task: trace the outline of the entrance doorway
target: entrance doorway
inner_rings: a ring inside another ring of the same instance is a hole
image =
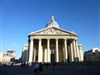
[[[55,50],[51,50],[51,62],[55,62]]]

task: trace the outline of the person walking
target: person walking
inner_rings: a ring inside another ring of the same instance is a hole
[[[34,67],[34,71],[35,75],[39,75],[39,63],[37,62],[35,62]]]
[[[43,66],[41,62],[39,64],[39,74],[42,75],[43,73]]]

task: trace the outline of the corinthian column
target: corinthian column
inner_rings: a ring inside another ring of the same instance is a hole
[[[47,55],[48,57],[47,53],[47,49],[45,49],[44,52],[44,62],[48,62],[48,60],[46,59],[48,59]]]
[[[59,57],[58,46],[58,39],[56,39],[56,62],[59,62]]]
[[[30,39],[30,41],[29,45],[30,43],[29,48],[29,62],[33,62],[33,47],[34,49],[33,45],[34,46],[33,42],[34,44],[33,39]]]
[[[64,39],[64,61],[67,62],[68,62],[68,58],[67,47],[67,39]]]
[[[82,45],[80,43],[78,47],[79,47],[79,56],[80,60],[78,60],[82,62],[83,60],[83,56],[82,49]]]
[[[51,59],[49,58],[51,58],[50,55],[50,39],[47,39],[47,60],[49,63]]]
[[[38,50],[39,48],[38,53],[38,62],[42,62],[42,54],[43,56],[42,51],[42,47],[41,43],[43,43],[41,41],[43,40],[39,39],[39,46]]]
[[[74,59],[73,56],[74,58],[73,53],[73,46],[71,41],[71,62],[75,61],[74,60]]]
[[[76,47],[75,40],[73,40],[73,49],[74,61],[76,62],[77,57],[76,52]]]
[[[35,63],[36,59],[36,47],[34,50],[34,59],[33,59]]]
[[[79,61],[79,51],[77,41],[75,41],[76,45],[76,51],[77,57],[77,61]]]

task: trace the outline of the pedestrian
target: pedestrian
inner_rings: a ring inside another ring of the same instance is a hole
[[[35,75],[39,75],[39,63],[37,62],[35,62],[34,67],[34,71]]]
[[[43,73],[43,66],[41,62],[39,64],[39,74],[42,75]]]
[[[28,67],[28,61],[26,64],[26,67]]]
[[[56,64],[55,60],[52,64],[52,65],[55,69]]]
[[[13,66],[13,62],[12,61],[11,66]]]

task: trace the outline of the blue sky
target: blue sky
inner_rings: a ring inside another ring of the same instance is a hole
[[[78,34],[78,43],[81,43],[83,46],[83,52],[87,50],[95,47],[99,47],[100,49],[100,43],[99,45],[100,39],[100,29],[99,31],[100,25],[100,14],[99,16],[100,10],[100,4],[99,0],[46,0],[48,1],[44,0],[0,0],[0,51],[1,49],[4,53],[7,49],[12,49],[16,51],[17,55],[16,58],[22,57],[21,56],[23,44],[26,44],[28,41],[28,35],[30,32],[39,30],[44,28],[49,21],[51,16],[53,15],[58,23],[60,27],[66,30],[73,31]]]

